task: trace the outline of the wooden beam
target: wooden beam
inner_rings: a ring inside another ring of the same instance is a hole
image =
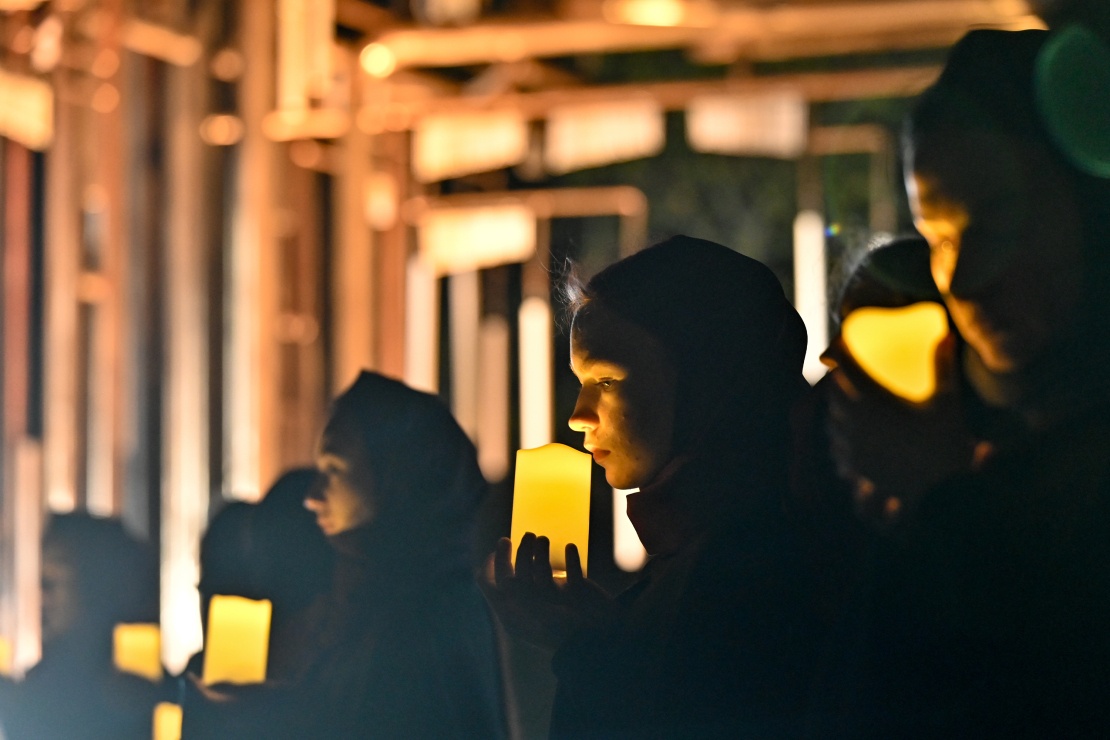
[[[712,24],[664,27],[615,24],[603,19],[599,2],[595,17],[541,20],[496,20],[459,28],[435,28],[399,27],[370,34],[368,38],[389,51],[397,69],[409,67],[450,67],[587,54],[631,52],[671,49],[738,49],[743,57],[755,61],[883,49],[924,48],[934,45],[939,37],[945,44],[974,27],[1043,27],[1024,0],[833,0],[825,2],[787,3],[718,7]]]
[[[359,113],[358,124],[370,134],[385,130],[404,130],[412,128],[425,116],[436,114],[457,114],[481,110],[514,109],[533,121],[543,119],[553,108],[573,104],[607,103],[634,98],[651,98],[666,110],[683,110],[696,96],[725,94],[753,95],[784,90],[798,91],[813,103],[874,98],[913,97],[934,81],[939,74],[941,67],[929,65],[898,68],[776,75],[718,80],[687,81],[571,88],[485,97],[457,97],[414,100],[402,104],[368,105]]]

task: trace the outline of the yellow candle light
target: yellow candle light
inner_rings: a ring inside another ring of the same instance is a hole
[[[155,706],[153,716],[153,740],[180,740],[182,729],[182,709],[179,705],[166,702],[160,702]]]
[[[552,443],[534,449],[518,451],[517,455],[511,531],[514,562],[516,550],[525,532],[548,537],[551,544],[551,564],[556,575],[566,576],[565,545],[572,543],[577,545],[585,572],[588,556],[591,456],[560,444]]]
[[[215,595],[210,604],[203,673],[203,679],[206,684],[225,682],[240,684],[265,682],[272,606],[269,600],[252,600],[237,596]]]
[[[932,302],[922,302],[898,308],[862,307],[853,311],[843,320],[842,337],[851,355],[863,370],[878,383],[891,392],[909,401],[920,403],[931,397],[936,391],[935,353],[937,346],[949,333],[947,315],[942,305]]]
[[[0,675],[8,677],[12,676],[13,670],[13,651],[11,641],[5,637],[0,637]]]
[[[163,670],[161,659],[161,638],[160,629],[157,624],[136,623],[137,624],[116,624],[113,633],[113,661],[117,670],[142,676],[152,681],[161,681]]]

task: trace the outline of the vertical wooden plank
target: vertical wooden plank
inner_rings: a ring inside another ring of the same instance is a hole
[[[203,217],[203,153],[198,131],[203,112],[205,79],[201,67],[168,69],[167,123],[166,260],[166,358],[164,387],[161,564],[161,617],[164,665],[175,673],[183,669],[189,656],[202,646],[197,585],[199,578],[198,547],[207,519],[209,494],[208,455],[208,366],[206,254],[202,228],[197,228]]]
[[[377,370],[386,375],[400,379],[404,378],[405,332],[405,294],[408,259],[408,236],[406,227],[399,219],[394,227],[382,233],[374,246],[375,254],[377,298],[376,305],[377,327]],[[399,188],[402,193],[408,192],[411,179],[408,166],[409,138],[408,133],[387,133],[375,136],[375,143],[399,183],[405,183]]]
[[[522,282],[522,301],[518,314],[520,433],[520,444],[523,449],[535,448],[551,442],[554,434],[554,415],[553,316],[550,303],[550,221],[539,221],[536,252],[532,259],[523,265]]]
[[[1,267],[3,273],[2,328],[4,361],[1,369],[3,409],[0,427],[0,473],[0,511],[2,515],[0,561],[4,564],[0,589],[0,628],[13,645],[13,669],[18,676],[38,661],[40,653],[40,552],[42,505],[39,444],[29,437],[31,291],[32,287],[32,191],[35,185],[30,151],[18,144],[5,140],[3,163],[4,246]]]
[[[79,208],[76,197],[79,125],[80,112],[71,101],[70,89],[72,72],[60,67],[53,75],[57,101],[54,142],[46,157],[45,263],[44,412],[44,482],[47,504],[52,510],[61,512],[74,510],[77,502],[77,419],[75,413],[78,398],[77,359],[78,335],[77,287],[80,249]]]
[[[100,7],[103,26],[98,38],[92,69],[98,80],[90,131],[93,148],[91,186],[98,202],[93,205],[99,211],[89,216],[98,220],[97,247],[100,263],[94,268],[102,286],[90,313],[92,322],[88,394],[86,507],[93,513],[106,516],[119,514],[122,506],[124,458],[127,454],[122,424],[127,401],[125,389],[133,387],[121,356],[125,342],[122,306],[127,284],[127,262],[125,252],[126,226],[124,217],[123,151],[124,121],[121,88],[121,33],[123,8],[120,0],[103,0]]]
[[[239,147],[239,163],[236,175],[230,250],[225,300],[228,328],[224,349],[225,492],[238,498],[255,499],[261,494],[264,484],[278,471],[276,407],[277,367],[276,319],[278,312],[278,278],[273,185],[277,173],[275,147],[263,134],[261,121],[274,105],[274,43],[276,12],[274,0],[241,0],[239,38],[247,72],[239,83],[239,109],[245,132]]]
[[[332,374],[330,380],[330,394],[334,395],[352,383],[362,369],[376,367],[375,345],[376,331],[375,327],[377,290],[375,285],[374,242],[380,236],[373,233],[365,218],[365,187],[371,171],[372,138],[356,126],[352,126],[339,143],[337,153],[343,165],[335,176],[334,248],[330,284],[332,298],[331,315]],[[357,70],[357,57],[349,51],[344,51],[341,57],[343,63]],[[355,82],[352,86],[352,109],[357,109],[361,87]],[[350,77],[357,82],[362,76],[356,72]]]
[[[4,141],[4,243],[2,267],[3,271],[3,432],[6,439],[13,439],[27,432],[29,390],[28,386],[31,267],[31,237],[30,230],[32,177],[30,152],[22,146],[10,141]]]

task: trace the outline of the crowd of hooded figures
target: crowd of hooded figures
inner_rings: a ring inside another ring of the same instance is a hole
[[[317,449],[317,468],[289,472],[259,504],[230,503],[210,522],[201,551],[203,605],[220,593],[273,601],[268,680],[251,686],[201,682],[199,654],[181,676],[159,684],[112,671],[109,632],[118,621],[154,621],[153,595],[137,588],[146,553],[113,522],[76,515],[55,515],[44,540],[43,659],[21,682],[0,690],[0,721],[8,738],[148,737],[153,703],[170,700],[183,706],[183,738],[497,738],[518,736],[504,645],[522,639],[547,651],[555,683],[549,733],[556,738],[699,738],[1110,737],[1110,381],[1110,161],[1066,138],[1069,100],[1052,95],[1061,43],[1093,44],[1110,60],[1110,43],[1088,27],[1050,31],[972,31],[953,48],[940,78],[915,102],[904,129],[905,185],[917,232],[868,251],[843,282],[832,319],[839,328],[858,310],[932,304],[949,328],[932,358],[937,389],[922,401],[899,398],[868,373],[841,332],[822,355],[830,371],[812,388],[802,377],[807,331],[770,268],[734,249],[688,236],[672,237],[565,286],[571,370],[581,386],[569,423],[615,489],[630,489],[626,511],[650,558],[631,586],[613,595],[586,576],[577,547],[567,546],[565,579],[553,577],[551,544],[540,532],[484,544],[474,534],[487,489],[471,442],[439,399],[368,371],[334,401]],[[127,589],[95,590],[96,570],[134,573]]]

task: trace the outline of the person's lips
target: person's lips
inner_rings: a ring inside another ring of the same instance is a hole
[[[600,449],[594,448],[591,452],[595,461],[599,464],[607,457],[608,457],[611,451]]]

